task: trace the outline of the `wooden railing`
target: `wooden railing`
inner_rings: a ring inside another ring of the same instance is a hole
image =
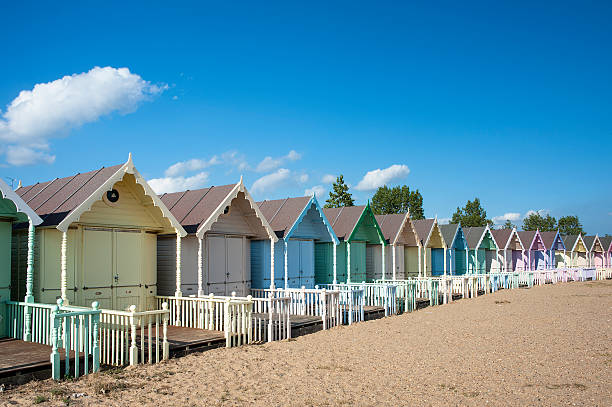
[[[341,323],[340,293],[337,291],[329,291],[325,289],[307,289],[303,287],[299,289],[289,288],[278,288],[273,290],[267,289],[250,289],[254,298],[267,298],[271,293],[275,297],[290,297],[290,304],[289,311],[291,315],[305,315],[321,317],[323,325],[323,329],[327,329],[337,326]]]
[[[158,363],[169,358],[169,343],[167,337],[167,328],[170,314],[167,303],[163,303],[160,310],[136,312],[136,306],[132,305],[128,311],[102,310],[100,322],[100,356],[102,364],[117,366],[134,365],[141,363]]]
[[[51,331],[51,312],[55,305],[49,304],[31,303],[11,301],[6,301],[7,335],[12,338],[38,343],[51,346],[52,342]],[[28,312],[30,315],[29,322],[26,322]]]
[[[287,339],[291,339],[290,305],[291,301],[290,297],[275,297],[270,293],[267,298],[250,298],[253,302],[253,340],[256,342],[269,342]]]
[[[598,268],[596,268],[596,279],[599,280],[612,279],[612,268],[602,267]]]
[[[158,305],[163,302],[167,302],[170,314],[168,324],[177,326],[218,331],[223,332],[226,340],[226,347],[238,346],[252,342],[252,317],[253,301],[249,298],[236,298],[210,295],[205,297],[191,297],[157,296]]]
[[[397,286],[391,282],[382,282],[379,281],[371,283],[346,283],[330,284],[324,285],[332,290],[339,290],[346,291],[354,289],[362,289],[364,293],[363,301],[365,306],[383,307],[386,316],[397,314],[398,307],[397,294]]]

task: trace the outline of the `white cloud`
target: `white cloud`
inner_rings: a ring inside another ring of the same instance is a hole
[[[438,220],[438,224],[449,224],[451,222],[451,218],[439,218]]]
[[[335,182],[337,177],[333,175],[329,174],[327,174],[322,177],[322,182],[326,184],[331,184]]]
[[[309,175],[307,174],[302,174],[298,176],[298,181],[303,184],[307,182],[309,179]]]
[[[51,164],[54,162],[56,157],[54,155],[50,155],[41,151],[37,151],[28,147],[16,145],[9,145],[6,150],[6,161],[11,165],[18,166],[29,165],[41,162]]]
[[[196,171],[206,168],[213,165],[220,164],[221,162],[215,154],[211,159],[207,160],[195,159],[191,159],[186,161],[178,162],[170,166],[165,172],[165,177],[173,177],[187,173],[187,172]]]
[[[545,217],[545,216],[550,214],[550,210],[546,209],[541,209],[536,211],[534,210],[530,210],[524,215],[524,219],[525,218],[533,214],[538,214],[541,216]]]
[[[87,72],[68,76],[46,83],[36,84],[32,90],[22,90],[10,104],[0,118],[0,140],[15,148],[6,150],[7,162],[23,165],[38,162],[52,162],[52,156],[44,152],[48,147],[49,138],[62,136],[72,129],[97,120],[101,117],[116,112],[126,114],[135,111],[140,103],[164,91],[168,87],[155,85],[130,72],[128,68],[96,67]]]
[[[222,154],[222,158],[223,162],[227,163],[236,167],[239,171],[243,171],[249,169],[248,163],[244,154],[242,154],[237,151],[229,151]]]
[[[204,187],[208,180],[209,174],[205,172],[201,172],[189,177],[180,176],[176,177],[167,177],[148,180],[148,182],[152,189],[158,194],[182,191],[189,189],[189,190],[198,189]]]
[[[276,158],[270,157],[272,156],[267,156],[257,165],[256,170],[258,172],[266,172],[274,170],[282,165],[286,162],[291,161],[295,161],[300,159],[301,155],[294,150],[291,150],[287,155],[280,157]]]
[[[281,168],[276,171],[270,174],[263,176],[255,181],[250,189],[253,194],[258,193],[266,191],[271,191],[276,189],[285,183],[290,177],[291,173],[288,169]]]
[[[510,220],[511,222],[515,222],[520,220],[521,219],[521,215],[520,213],[512,212],[508,212],[510,213],[505,213],[504,215],[493,217],[493,222],[498,225],[503,224],[506,220]]]
[[[400,165],[396,164],[382,170],[380,169],[369,171],[357,185],[354,189],[364,191],[373,190],[386,184],[395,179],[402,178],[408,175],[410,171],[406,165]]]
[[[323,198],[326,192],[326,188],[324,186],[320,185],[316,185],[312,187],[305,190],[304,193],[305,196],[311,196],[315,194],[317,198]]]

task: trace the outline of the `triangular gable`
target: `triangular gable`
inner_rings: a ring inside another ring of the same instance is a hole
[[[0,198],[11,202],[14,207],[16,219],[18,221],[26,221],[21,217],[17,215],[21,214],[25,215],[34,226],[38,225],[42,223],[42,219],[35,213],[33,209],[28,206],[24,200],[12,190],[10,186],[0,179]]]
[[[403,233],[404,233],[405,229],[409,229],[409,230],[412,234],[415,242],[415,246],[418,246],[418,240],[416,231],[409,212],[410,211],[406,212],[406,213],[402,223],[398,231],[398,232],[393,240],[393,244],[396,244],[399,240]]]
[[[593,241],[589,248],[588,247],[589,252],[594,252],[603,253],[604,251],[603,246],[600,239],[597,233],[594,237]]]
[[[488,232],[488,234],[493,242],[493,243],[498,250],[499,247],[493,235],[489,226],[487,225],[484,230],[476,246],[476,248],[479,248],[487,235]]]
[[[428,247],[430,242],[432,239],[434,235],[434,230],[437,230],[437,233],[441,243],[444,248],[446,244],[443,236],[438,225],[437,218],[438,217],[436,217],[433,222],[431,227],[427,238],[425,242],[424,247]]]
[[[575,242],[572,247],[571,251],[574,252],[584,252],[582,251],[578,249],[580,249],[579,244],[580,246],[580,243],[585,250],[583,251],[588,253],[588,249],[581,234],[580,234],[578,235],[577,236]]]
[[[532,241],[530,246],[530,250],[534,250],[541,251],[546,250],[546,247],[540,234],[539,230],[536,230],[536,233],[535,233]],[[536,248],[533,247],[537,245],[537,244],[541,245],[541,249],[536,247]]]
[[[134,176],[136,183],[140,185],[144,190],[144,194],[152,200],[154,206],[158,208],[162,213],[163,217],[167,219],[178,234],[183,238],[187,233],[170,211],[136,169],[133,164],[131,152],[127,162],[108,178],[91,194],[67,215],[58,225],[57,229],[63,232],[67,231],[71,223],[77,222],[84,213],[90,210],[93,204],[103,199],[103,195],[112,188],[114,184],[122,180],[126,174],[131,174]]]
[[[316,209],[320,215],[329,234],[335,244],[339,244],[339,240],[334,231],[332,226],[329,222],[318,202],[314,194],[304,207],[302,211],[289,230],[289,231],[284,238],[288,240],[291,236],[297,229],[299,225],[310,209],[314,205]]]
[[[352,241],[360,228],[364,222],[370,220],[375,229],[377,235],[379,239],[379,243],[386,246],[386,240],[371,208],[369,202],[364,208],[348,238],[347,241]]]
[[[269,238],[274,242],[279,241],[274,231],[269,224],[267,220],[263,215],[259,207],[250,194],[244,185],[242,177],[236,185],[212,213],[200,226],[197,230],[196,235],[199,239],[203,239],[206,232],[210,230],[212,226],[224,212],[226,207],[231,204],[232,200],[236,198],[241,191],[244,194],[245,198],[262,224],[267,233]]]
[[[565,244],[558,230],[554,232],[554,236],[551,240],[550,237],[552,232],[540,232],[544,245],[547,250],[561,250],[557,247],[561,246],[564,250],[566,249]]]

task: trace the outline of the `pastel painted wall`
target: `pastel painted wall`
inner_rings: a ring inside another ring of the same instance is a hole
[[[6,325],[5,321],[6,315],[6,307],[3,302],[11,299],[10,284],[11,286],[11,244],[12,222],[0,221],[0,339],[6,335]]]
[[[419,259],[418,251],[418,247],[414,246],[404,246],[404,271],[405,277],[417,277],[419,274],[419,266],[418,257]]]

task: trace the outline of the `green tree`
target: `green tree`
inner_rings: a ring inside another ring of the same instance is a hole
[[[344,183],[343,175],[339,175],[336,180],[332,186],[332,191],[329,192],[329,197],[326,201],[325,208],[334,208],[341,207],[354,206],[354,201],[352,195],[349,191],[349,187]]]
[[[385,185],[378,188],[372,199],[371,208],[375,214],[389,214],[410,212],[410,217],[415,220],[420,219],[424,219],[423,198],[418,189],[412,192],[408,186],[397,186],[390,188]]]
[[[508,218],[502,226],[501,229],[513,229],[515,226]]]
[[[475,198],[473,201],[468,200],[464,208],[458,208],[452,217],[451,223],[461,223],[462,226],[467,227],[476,227],[490,225],[494,224],[491,220],[487,219],[486,211],[482,207],[479,198]]]
[[[541,231],[553,231],[557,229],[557,223],[556,219],[548,214],[545,217],[540,214],[536,212],[531,212],[523,221],[523,230],[528,231],[534,231],[539,229]]]
[[[572,235],[585,234],[582,226],[577,216],[564,216],[559,219],[558,224],[558,228],[561,234],[566,235]]]

